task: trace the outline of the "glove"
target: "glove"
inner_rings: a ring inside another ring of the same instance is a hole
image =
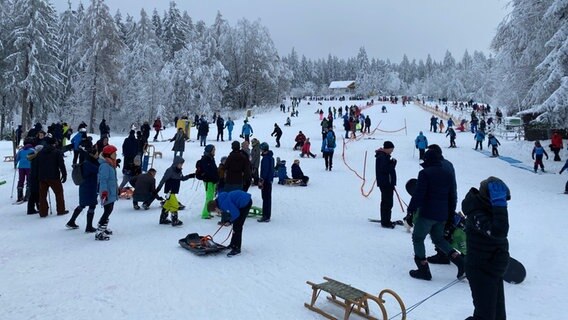
[[[491,203],[494,207],[507,207],[508,187],[503,183],[498,181],[488,182],[488,190],[489,196]]]
[[[231,216],[229,212],[228,211],[225,211],[221,212],[221,223],[226,225],[228,222],[229,224],[231,220]]]
[[[261,191],[263,187],[263,181],[259,181],[258,183],[258,187]]]
[[[65,183],[67,178],[66,174],[65,176],[64,174],[61,178],[61,183]]]
[[[108,198],[108,191],[103,191],[101,194],[101,203],[104,203],[102,204],[106,203],[106,201]]]
[[[187,177],[189,179],[191,179],[196,177],[196,174],[194,173],[190,173],[192,174],[188,174]]]

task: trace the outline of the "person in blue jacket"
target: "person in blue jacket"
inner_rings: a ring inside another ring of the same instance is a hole
[[[485,133],[484,131],[480,129],[481,130],[477,130],[474,136],[475,142],[476,140],[475,150],[479,150],[478,149],[479,146],[480,150],[483,150],[483,142],[485,139]]]
[[[77,164],[77,160],[80,163],[84,161],[85,157],[80,157],[81,155],[81,151],[80,147],[83,140],[87,138],[87,132],[86,128],[80,128],[76,135],[71,139],[71,143],[73,147],[73,165]]]
[[[228,131],[228,140],[231,141],[232,141],[232,132],[234,127],[234,123],[231,118],[232,117],[228,117],[228,119],[225,124],[225,127]]]
[[[116,170],[117,164],[117,148],[112,145],[106,145],[103,149],[98,161],[99,162],[98,175],[98,192],[99,190],[101,204],[104,208],[103,214],[98,223],[98,227],[95,236],[95,240],[110,240],[110,236],[112,232],[108,227],[109,218],[114,208],[114,204],[118,199],[118,186]]]
[[[227,225],[232,223],[233,227],[233,232],[229,248],[231,249],[227,256],[231,257],[241,253],[242,233],[244,223],[252,206],[253,202],[250,194],[240,190],[235,190],[230,192],[220,192],[216,198],[208,202],[207,207],[209,212],[216,212],[221,214],[221,224],[225,224]]]
[[[261,163],[259,182],[258,185],[261,190],[262,200],[263,198],[262,210],[263,214],[261,218],[256,221],[261,222],[269,222],[271,218],[271,204],[272,184],[274,177],[274,163],[273,152],[269,150],[269,146],[266,142],[262,142],[259,147],[261,151],[262,158]]]
[[[29,185],[29,179],[31,171],[31,165],[30,161],[27,156],[35,152],[34,147],[30,144],[26,144],[22,149],[17,152],[15,159],[15,163],[17,164],[18,172],[17,195],[17,202],[20,203],[24,202],[24,187],[24,183],[26,183],[26,186]],[[26,196],[28,193],[26,191]]]
[[[420,131],[418,136],[416,137],[415,142],[415,146],[419,151],[419,158],[420,160],[424,160],[424,154],[426,149],[428,145],[428,141],[426,137],[424,136],[422,131]]]
[[[324,133],[325,138],[322,142],[322,146],[321,151],[323,155],[325,162],[325,169],[331,171],[332,171],[334,150],[336,146],[336,137],[334,131],[330,128],[324,128],[325,135]]]
[[[249,142],[250,136],[252,136],[253,132],[253,130],[251,126],[248,122],[249,121],[245,119],[242,128],[241,137],[245,139],[245,141]]]
[[[77,218],[85,207],[89,207],[87,213],[87,224],[85,230],[86,233],[91,233],[96,232],[97,229],[93,227],[92,223],[94,218],[96,205],[97,205],[97,184],[99,168],[98,153],[96,148],[94,147],[87,151],[89,155],[86,161],[81,163],[81,173],[83,180],[79,187],[79,204],[75,209],[69,221],[67,222],[66,227],[70,229],[76,229],[80,227],[75,223]]]
[[[544,156],[546,156],[547,161],[549,159],[548,155],[545,150],[542,146],[540,142],[541,141],[536,140],[534,144],[535,145],[532,151],[532,159],[535,160],[534,165],[534,171],[536,174],[539,165],[540,167],[542,172],[544,172],[543,157]],[[536,155],[536,160],[535,158]]]

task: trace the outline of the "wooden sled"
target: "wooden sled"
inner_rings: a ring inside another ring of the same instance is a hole
[[[262,216],[262,208],[256,206],[252,206],[249,211],[248,217],[249,216],[253,217],[258,216]]]
[[[178,243],[185,249],[188,250],[197,255],[204,255],[219,252],[223,250],[229,248],[217,243],[212,240],[211,236],[201,236],[196,233],[190,233],[185,238],[179,239]]]
[[[291,186],[298,186],[302,184],[302,179],[285,179],[284,181],[284,185]]]
[[[378,296],[374,296],[351,286],[324,276],[324,279],[328,281],[318,284],[307,281],[307,284],[311,286],[313,290],[311,304],[306,303],[303,305],[307,308],[331,320],[337,320],[337,318],[327,313],[314,305],[321,291],[325,291],[331,295],[326,298],[331,302],[344,308],[344,320],[349,319],[350,314],[354,313],[366,319],[375,320],[388,320],[387,310],[384,305],[385,301],[382,297],[386,294],[390,294],[399,304],[401,311],[400,315],[402,320],[406,320],[406,309],[402,300],[395,292],[389,289],[382,290]],[[377,318],[370,315],[369,304],[369,300],[376,302],[381,311],[382,318]]]
[[[4,156],[4,162],[13,162],[14,160],[14,156],[10,155],[8,156]]]

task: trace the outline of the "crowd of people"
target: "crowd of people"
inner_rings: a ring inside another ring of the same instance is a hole
[[[251,123],[245,118],[239,134],[240,141],[232,141],[232,134],[235,124],[229,116],[226,120],[215,112],[212,123],[204,116],[195,116],[193,125],[204,153],[187,175],[183,172],[185,161],[183,156],[191,124],[187,117],[175,118],[176,133],[169,141],[173,143],[174,160],[157,184],[158,173],[155,168],[143,169],[142,160],[147,148],[151,127],[156,131],[152,141],[156,141],[164,127],[159,116],[151,126],[145,121],[139,131],[131,130],[122,145],[123,162],[117,159],[118,148],[109,144],[110,128],[103,118],[98,128],[102,137],[96,142],[88,135],[86,123],[79,124],[75,135],[66,123],[51,125],[46,133],[38,122],[25,136],[23,146],[16,157],[19,173],[17,188],[18,202],[28,202],[28,213],[46,217],[51,206],[48,202],[48,189],[54,192],[57,216],[68,214],[62,189],[68,175],[64,161],[64,151],[73,151],[73,179],[79,189],[79,202],[66,225],[69,229],[78,229],[77,220],[82,211],[88,206],[85,232],[95,233],[95,240],[109,240],[113,232],[108,228],[110,217],[123,189],[129,184],[133,187],[132,205],[135,210],[149,210],[154,200],[160,201],[162,208],[158,223],[175,227],[183,225],[177,213],[185,207],[178,198],[182,182],[194,178],[203,181],[205,196],[201,218],[210,219],[219,216],[221,225],[232,225],[233,234],[229,247],[229,257],[241,253],[243,225],[253,204],[249,189],[253,185],[261,189],[262,215],[257,221],[263,223],[270,222],[272,215],[272,185],[276,176],[282,184],[288,179],[299,180],[301,186],[307,186],[309,180],[300,167],[300,159],[295,159],[291,167],[291,179],[287,174],[285,160],[275,159],[269,144],[252,137],[254,133]],[[405,220],[407,225],[413,228],[412,239],[416,269],[408,271],[411,277],[426,280],[432,279],[429,263],[454,263],[457,267],[457,278],[469,278],[475,309],[473,319],[504,318],[503,275],[508,257],[507,234],[507,202],[510,198],[510,191],[504,182],[494,177],[483,180],[478,188],[472,188],[462,202],[463,215],[456,213],[458,203],[456,175],[451,163],[443,157],[441,147],[429,143],[422,130],[414,141],[423,168],[419,174]],[[338,117],[342,119],[346,139],[354,139],[358,134],[370,134],[371,120],[357,105],[337,108],[330,107],[325,118],[323,108],[315,113],[319,114],[322,140],[321,151],[326,171],[332,171],[336,137],[333,123]],[[380,206],[381,226],[388,229],[396,228],[396,223],[392,219],[393,196],[397,182],[396,168],[397,162],[392,156],[395,146],[391,141],[386,141],[376,152],[375,168],[377,185],[381,194]],[[207,143],[210,122],[217,127],[216,141],[224,142],[224,130],[228,130],[228,138],[231,143],[231,152],[216,162],[216,146]],[[295,137],[293,150],[301,150],[300,157],[316,158],[316,154],[312,153],[310,139],[300,130]],[[445,133],[450,137],[450,147],[455,147],[454,124],[450,117],[444,132],[444,122],[432,116],[429,131]],[[487,123],[482,119],[478,124],[476,112],[472,112],[471,127],[477,147],[482,149]],[[543,157],[549,156],[537,140],[532,152],[535,172],[539,166],[544,172]],[[555,132],[550,147],[557,161],[561,161],[559,151],[563,148],[561,136]],[[436,248],[436,255],[427,257],[424,242],[427,235],[431,237]],[[492,156],[499,156],[498,147],[501,143],[489,132],[487,145],[492,147]],[[275,147],[280,148],[283,131],[276,122],[271,135],[275,137]],[[93,224],[97,204],[101,204],[104,210],[95,228]],[[122,165],[123,182],[118,185],[117,170]],[[457,241],[454,235],[460,230],[467,240]],[[298,116],[298,104],[294,104],[291,116]],[[75,181],[75,171],[79,172],[79,182]],[[568,168],[568,162],[559,173]]]

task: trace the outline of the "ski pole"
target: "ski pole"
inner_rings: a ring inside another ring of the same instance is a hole
[[[12,185],[11,195],[10,197],[11,199],[13,198],[13,194],[15,185],[16,172],[17,170],[15,167],[14,172],[14,173]]]

